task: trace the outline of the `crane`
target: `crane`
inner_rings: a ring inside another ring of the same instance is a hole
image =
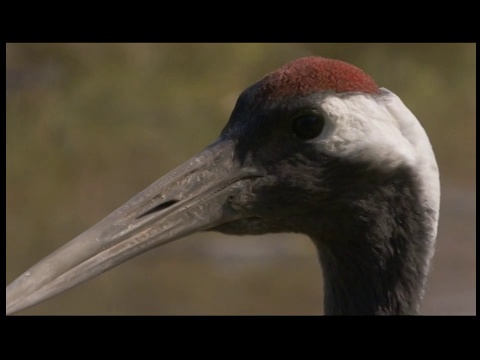
[[[98,223],[51,254],[13,281],[6,289],[6,313],[11,314],[36,304],[83,282],[148,250],[195,232],[208,230],[237,235],[287,232],[308,234],[317,248],[324,277],[324,308],[327,315],[387,315],[418,314],[432,257],[434,253],[440,202],[439,170],[428,136],[416,117],[392,91],[378,86],[372,78],[359,68],[343,61],[314,56],[295,59],[266,75],[241,93],[226,125],[216,140],[197,155],[163,176]]]

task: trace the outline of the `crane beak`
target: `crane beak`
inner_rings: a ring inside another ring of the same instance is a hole
[[[159,179],[101,221],[42,260],[10,284],[6,289],[6,314],[11,314],[34,305],[96,276],[150,249],[198,231],[210,229],[223,223],[241,218],[240,213],[229,206],[228,198],[240,190],[252,179],[263,176],[258,170],[240,165],[234,156],[235,142],[228,140],[219,140],[194,157]]]

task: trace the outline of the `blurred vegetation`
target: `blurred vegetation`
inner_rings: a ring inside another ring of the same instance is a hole
[[[362,68],[381,85],[395,92],[422,122],[432,141],[442,173],[442,181],[474,187],[476,168],[476,44],[470,44],[129,44],[6,44],[6,160],[7,258],[15,258],[15,264],[7,264],[7,282],[55,248],[93,224],[171,168],[187,159],[214,140],[226,122],[240,92],[266,73],[295,58],[308,55],[319,55],[341,59]]]

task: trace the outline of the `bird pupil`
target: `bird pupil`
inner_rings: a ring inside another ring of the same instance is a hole
[[[293,133],[298,137],[304,140],[312,139],[318,136],[322,132],[324,124],[324,120],[321,116],[315,115],[306,115],[295,118],[293,122]]]

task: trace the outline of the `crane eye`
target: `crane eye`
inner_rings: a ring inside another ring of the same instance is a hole
[[[319,114],[310,114],[308,115],[303,115],[298,117],[293,120],[292,127],[293,132],[297,137],[301,139],[306,140],[312,139],[318,136],[322,132],[325,122],[324,118]]]

